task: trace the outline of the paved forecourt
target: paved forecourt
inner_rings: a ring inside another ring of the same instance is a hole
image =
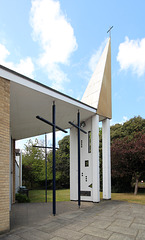
[[[108,201],[102,201],[99,203],[82,203],[81,207],[79,210],[76,202],[63,202],[57,203],[57,211],[58,213],[55,217],[51,215],[51,204],[19,204],[18,208],[12,209],[11,222],[11,230],[8,234],[0,235],[0,239],[7,240],[50,240],[57,240],[70,239],[75,240],[79,239],[84,240],[106,240],[104,239],[113,240],[141,240],[145,239],[145,205],[135,204],[125,202],[117,201]]]

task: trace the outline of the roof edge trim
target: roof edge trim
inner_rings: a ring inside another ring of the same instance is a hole
[[[3,73],[2,75],[1,68],[4,71],[10,72],[9,73],[17,76],[18,77],[26,80],[33,84],[37,84],[36,85],[46,89],[55,93],[56,94],[60,95],[66,98],[68,98],[73,101],[75,101],[75,102],[87,107],[93,110],[94,113],[95,111],[96,113],[97,109],[91,106],[76,99],[72,97],[58,91],[46,85],[39,82],[28,77],[17,72],[6,67],[2,65],[0,65],[0,77],[2,77],[14,82],[16,82],[20,84],[20,83],[13,79],[11,78],[10,80],[6,75],[5,77]]]

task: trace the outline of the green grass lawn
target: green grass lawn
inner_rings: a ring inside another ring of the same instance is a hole
[[[30,190],[29,193],[29,197],[31,202],[45,202],[45,190]],[[56,190],[56,201],[70,201],[70,190],[68,189],[65,189],[61,190]],[[52,190],[48,190],[47,193],[47,201],[50,202],[52,201]]]
[[[127,201],[133,203],[145,204],[145,194],[142,194],[140,193],[135,196],[133,193],[112,193],[112,200]],[[29,197],[32,203],[33,202],[45,202],[45,190],[30,190],[29,193]],[[70,201],[70,191],[69,189],[65,189],[63,190],[57,190],[56,193],[56,201]],[[52,190],[48,190],[47,193],[47,198],[48,202],[52,201]],[[100,197],[102,200],[102,193],[100,193]]]
[[[135,195],[132,193],[112,193],[111,196],[112,196],[112,200],[129,201],[127,202],[134,203],[145,204],[145,194],[141,193],[140,193],[136,195]]]

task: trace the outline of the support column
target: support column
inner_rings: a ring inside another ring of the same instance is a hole
[[[99,202],[100,200],[100,185],[99,162],[99,117],[100,116],[96,115],[92,117],[92,133],[91,140],[92,162],[93,168],[92,166],[93,180],[92,188],[93,198],[93,202]]]
[[[0,233],[4,232],[9,230],[10,226],[9,205],[10,200],[9,196],[10,174],[9,166],[10,160],[9,162],[10,156],[10,83],[9,81],[2,78],[0,78]]]
[[[22,151],[20,151],[20,158],[19,162],[20,160],[19,167],[19,177],[20,175],[19,182],[20,186],[22,186]]]
[[[102,148],[103,172],[103,199],[109,200],[110,198],[111,200],[111,164],[110,147],[110,120],[108,119],[106,119],[102,121]]]
[[[13,165],[12,169],[13,167],[13,192],[12,199],[12,203],[15,203],[15,141],[13,138],[12,143],[12,153]]]
[[[77,201],[78,199],[78,172],[77,155],[78,150],[77,145],[77,130],[73,127],[71,128],[70,129],[70,200],[74,200]]]

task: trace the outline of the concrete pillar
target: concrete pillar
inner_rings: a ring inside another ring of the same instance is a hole
[[[9,230],[10,226],[9,205],[10,197],[9,199],[10,172],[9,166],[10,152],[10,83],[9,81],[2,78],[0,78],[0,233],[4,232]]]
[[[100,200],[100,184],[99,167],[99,117],[98,115],[94,115],[92,118],[92,133],[91,140],[92,158],[92,162],[93,166],[92,168],[93,178],[93,182],[92,186],[93,190],[93,202],[99,202]]]
[[[22,186],[22,151],[20,151],[19,165],[19,185]]]
[[[110,147],[110,120],[108,119],[106,119],[102,121],[102,151],[103,173],[103,199],[111,199],[111,164]]]
[[[78,154],[77,139],[77,131],[76,129],[72,127],[70,130],[70,200],[78,200],[78,156],[77,152]]]

